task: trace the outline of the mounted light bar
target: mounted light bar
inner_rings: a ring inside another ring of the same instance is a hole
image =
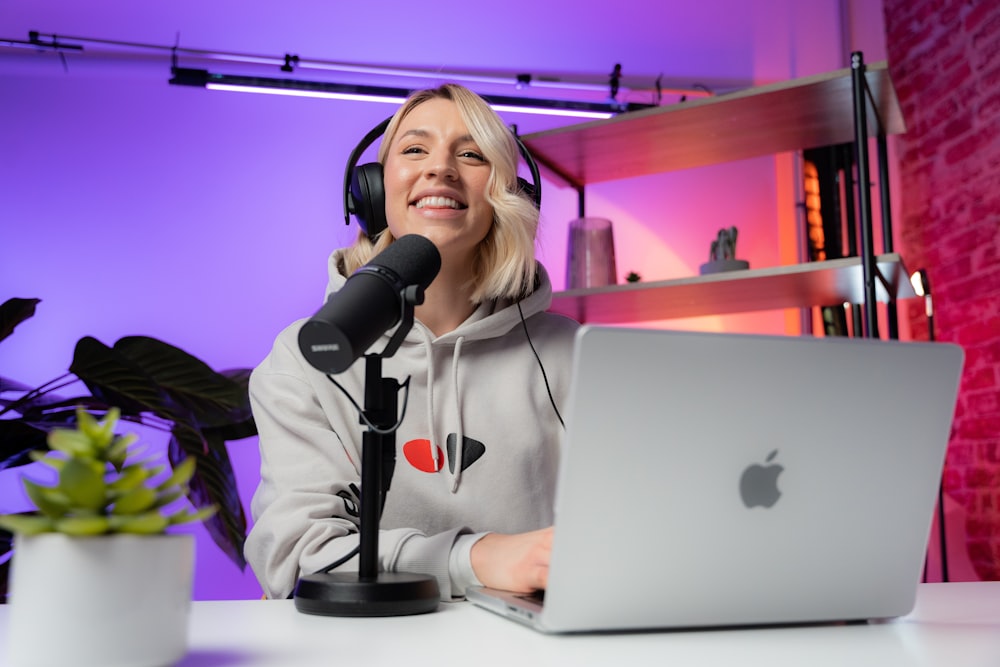
[[[280,79],[237,75],[213,74],[206,70],[174,67],[169,84],[202,87],[212,90],[218,90],[319,98],[369,101],[400,104],[408,97],[410,91],[403,89],[361,85],[352,85],[322,82],[309,82],[292,79]]]
[[[216,74],[200,69],[173,67],[169,84],[203,87],[207,89],[282,95],[402,104],[412,91],[405,89],[375,86],[346,84],[236,75]],[[650,105],[596,103],[483,95],[484,99],[498,112],[502,111],[596,119],[610,118],[618,113],[645,108]]]

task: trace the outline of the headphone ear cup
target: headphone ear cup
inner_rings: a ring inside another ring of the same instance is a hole
[[[387,227],[385,211],[385,196],[383,176],[383,166],[379,163],[368,163],[360,166],[353,170],[350,188],[351,202],[351,211],[358,220],[359,225],[366,234],[372,240]]]

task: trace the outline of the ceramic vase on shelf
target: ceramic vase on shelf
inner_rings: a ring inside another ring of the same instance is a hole
[[[567,262],[566,289],[570,290],[612,285],[617,284],[615,254],[612,224],[609,219],[594,217],[584,217],[570,221],[569,228]]]

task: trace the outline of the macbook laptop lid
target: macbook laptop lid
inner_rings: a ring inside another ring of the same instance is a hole
[[[566,439],[556,496],[554,541],[544,605],[501,591],[470,589],[468,600],[547,632],[568,632],[798,623],[883,618],[909,613],[921,575],[954,410],[963,352],[955,345],[875,340],[701,333],[583,325],[576,338],[573,384],[568,401]]]

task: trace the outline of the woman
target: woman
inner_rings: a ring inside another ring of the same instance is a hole
[[[567,394],[575,321],[545,312],[551,302],[551,283],[533,257],[538,210],[517,184],[517,144],[503,122],[481,98],[461,86],[448,85],[414,94],[397,112],[386,129],[377,160],[383,165],[387,229],[372,243],[363,232],[352,247],[331,254],[329,292],[339,289],[353,272],[402,235],[421,234],[440,250],[442,267],[415,311],[416,322],[395,354],[383,362],[384,376],[410,380],[407,412],[396,434],[397,464],[381,518],[379,541],[379,569],[435,575],[444,600],[462,596],[467,586],[477,584],[522,592],[545,588],[550,550],[553,495],[562,429],[558,412]],[[300,575],[320,571],[349,554],[357,545],[362,428],[355,408],[327,377],[307,364],[297,347],[298,321],[280,334],[271,353],[251,375],[251,397],[260,436],[261,480],[252,502],[255,524],[246,542],[246,555],[268,597],[288,597]],[[360,402],[364,387],[364,363],[357,363],[334,379]],[[340,568],[356,568],[356,556]],[[387,336],[372,347],[383,349]]]

